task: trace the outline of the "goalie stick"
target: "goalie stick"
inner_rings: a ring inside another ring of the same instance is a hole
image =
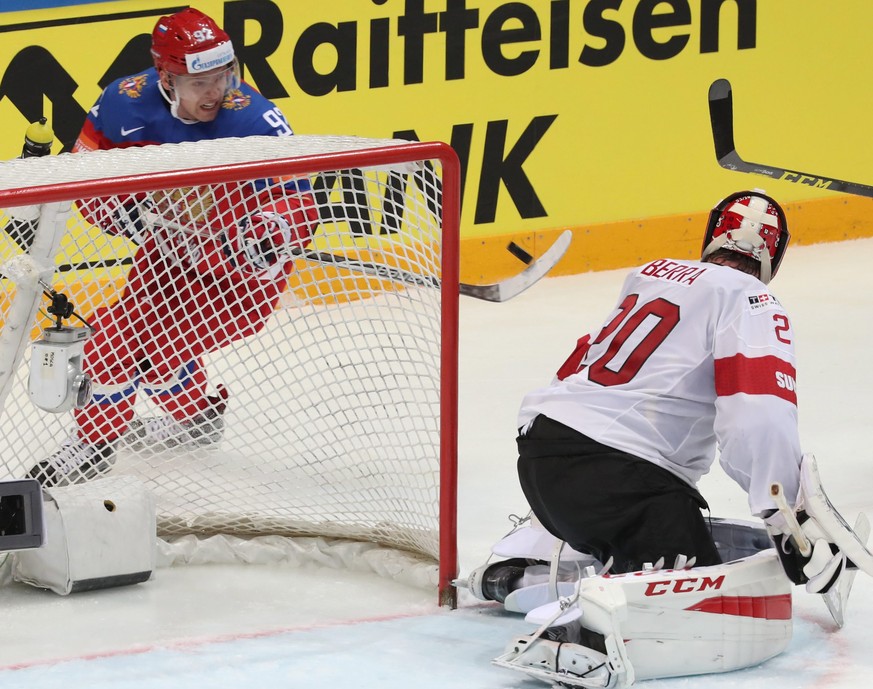
[[[734,140],[732,90],[730,82],[726,79],[718,79],[711,84],[708,96],[711,125],[716,157],[719,165],[726,169],[765,176],[770,178],[832,191],[842,192],[865,197],[873,198],[873,186],[831,178],[813,174],[745,161],[737,153]]]
[[[495,283],[479,285],[464,283],[459,283],[459,291],[461,295],[493,302],[505,302],[517,296],[547,275],[567,251],[572,239],[572,230],[565,230],[551,246],[538,258],[527,261],[528,265],[522,272]],[[359,272],[376,277],[421,287],[441,288],[440,278],[422,275],[390,265],[370,261],[366,261],[330,252],[301,249],[292,249],[291,254],[296,257],[322,264]],[[146,217],[150,223],[170,229],[191,233],[190,229],[167,220],[155,213],[147,213]],[[508,248],[513,255],[518,255],[512,248],[512,242]]]

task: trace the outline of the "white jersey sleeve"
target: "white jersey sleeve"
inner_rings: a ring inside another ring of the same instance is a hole
[[[725,314],[715,335],[714,362],[716,393],[716,415],[714,427],[720,450],[720,462],[726,473],[749,493],[749,502],[753,515],[775,507],[770,494],[771,483],[781,482],[790,502],[795,501],[799,488],[799,468],[802,455],[797,427],[796,369],[794,350],[794,335],[788,316],[776,298],[764,286],[746,291],[733,312]]]
[[[724,470],[747,491],[753,514],[774,507],[768,491],[771,481],[781,481],[789,498],[796,496],[801,453],[797,425],[793,336],[786,313],[761,281],[732,268],[706,263],[660,259],[630,272],[625,282],[616,307],[599,330],[582,339],[551,385],[526,395],[517,420],[521,428],[541,413],[602,443],[655,463],[694,485],[713,463],[718,445]]]

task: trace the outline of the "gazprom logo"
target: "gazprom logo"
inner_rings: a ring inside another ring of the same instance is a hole
[[[229,41],[220,45],[204,51],[192,54],[186,55],[186,63],[188,73],[193,74],[205,72],[228,64],[234,60],[234,53],[232,43]]]

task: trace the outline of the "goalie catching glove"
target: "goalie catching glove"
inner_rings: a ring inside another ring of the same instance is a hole
[[[285,217],[273,211],[262,211],[248,215],[227,231],[231,254],[238,266],[256,270],[263,270],[271,268],[277,264],[282,264],[293,258],[295,249],[299,251],[303,246],[294,229]]]

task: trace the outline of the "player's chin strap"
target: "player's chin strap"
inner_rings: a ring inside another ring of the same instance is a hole
[[[178,113],[180,102],[174,90],[172,98],[160,81],[158,87],[161,94],[170,107],[170,111],[172,116],[187,125],[192,125],[197,123],[198,121],[181,117]]]

